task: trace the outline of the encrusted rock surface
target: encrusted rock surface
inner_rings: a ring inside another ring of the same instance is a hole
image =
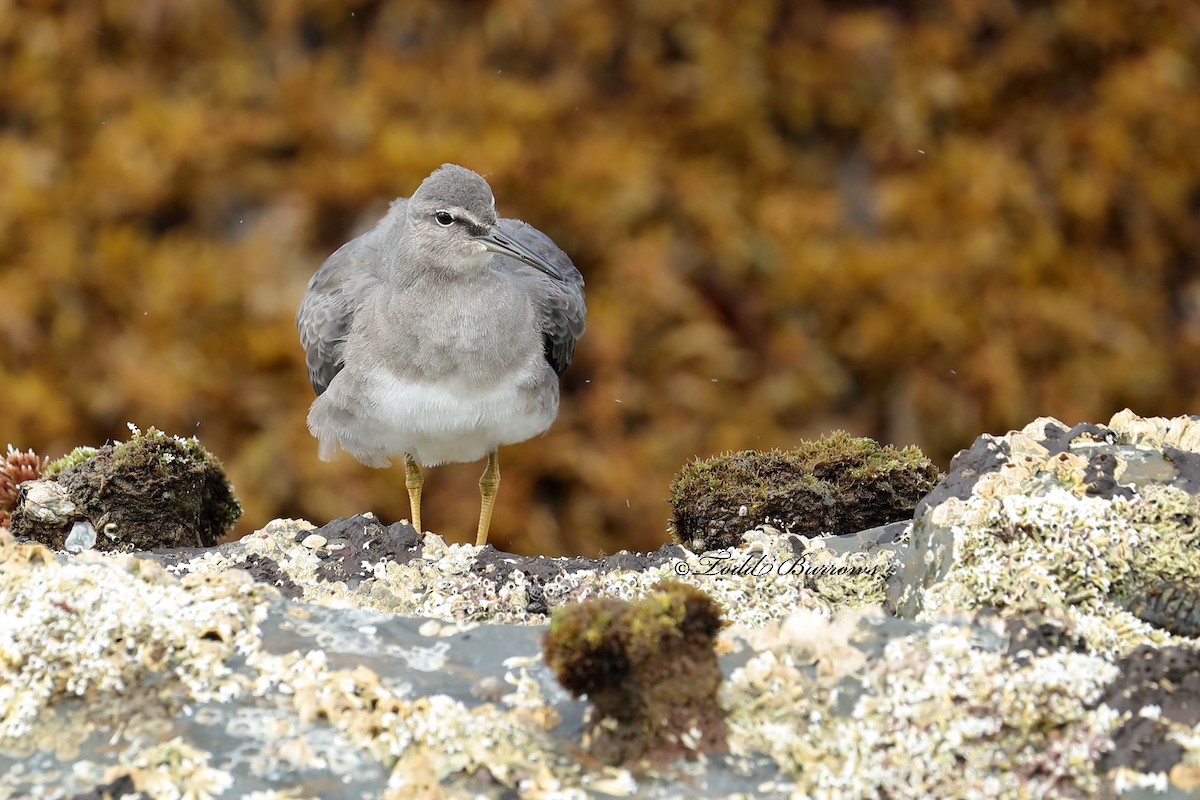
[[[1068,614],[1091,649],[1108,654],[1125,652],[1144,641],[1166,645],[1174,632],[1186,636],[1197,631],[1195,588],[1200,585],[1200,478],[1197,466],[1200,420],[1146,420],[1122,411],[1107,425],[1082,425],[1071,428],[1046,417],[1004,437],[984,436],[953,460],[949,474],[918,509],[909,548],[889,584],[889,603],[902,616],[926,619],[992,606],[1004,614],[1057,608]]]
[[[126,442],[106,444],[103,448],[81,448],[46,467],[47,479],[22,482],[10,526],[17,535],[55,548],[130,551],[187,546],[212,546],[240,518],[242,510],[219,460],[200,445],[198,439],[169,436],[153,428],[143,432],[130,424],[131,436]]]
[[[843,536],[805,539],[758,527],[733,551],[698,554],[673,544],[649,554],[590,559],[525,558],[459,544],[360,516],[317,529],[304,521],[276,520],[242,541],[218,547],[134,555],[56,552],[0,534],[0,796],[293,797],[532,796],[985,797],[1183,796],[1200,788],[1200,641],[1193,639],[1196,598],[1200,432],[1194,419],[1145,420],[1124,411],[1107,424],[1069,428],[1046,418],[1005,437],[981,437],[919,508],[916,521]],[[717,635],[729,753],[636,770],[603,766],[579,750],[585,704],[560,688],[543,662],[541,641],[554,608],[589,598],[641,599],[664,579],[687,581],[714,597],[729,625]]]

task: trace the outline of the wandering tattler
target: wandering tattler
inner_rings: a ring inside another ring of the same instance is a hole
[[[568,257],[548,236],[522,221],[497,217],[493,192],[481,175],[448,163],[426,177],[411,198],[396,199],[376,227],[340,247],[317,270],[299,307],[296,322],[316,397],[308,416],[308,429],[319,441],[319,458],[330,461],[339,446],[367,466],[387,467],[390,455],[403,455],[413,525],[421,532],[422,466],[488,459],[480,481],[481,505],[476,544],[485,545],[499,480],[498,448],[544,433],[558,414],[560,377],[569,365],[584,327],[583,278]]]

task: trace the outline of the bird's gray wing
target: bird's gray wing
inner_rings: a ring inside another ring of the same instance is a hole
[[[297,312],[296,323],[302,346],[305,350],[308,373],[315,393],[320,396],[343,366],[342,352],[357,306],[355,299],[344,290],[357,262],[356,256],[361,242],[356,239],[345,244],[327,258],[309,281],[308,288]]]
[[[359,295],[364,284],[378,268],[378,247],[383,231],[404,214],[405,199],[398,199],[392,203],[388,213],[370,230],[343,245],[327,258],[309,281],[308,288],[297,312],[296,324],[305,353],[310,380],[317,395],[321,395],[343,366],[343,351],[359,302]]]
[[[362,292],[380,270],[379,250],[386,232],[399,223],[406,211],[407,198],[398,198],[391,203],[388,211],[373,228],[343,245],[325,260],[310,280],[296,317],[296,324],[306,356],[306,363],[313,389],[320,396],[344,365],[343,354],[345,345]]]
[[[583,292],[584,279],[569,257],[546,235],[528,223],[513,219],[498,219],[497,226],[504,235],[513,238],[560,269],[564,280],[557,280],[519,261],[503,256],[495,256],[520,277],[528,288],[539,311],[547,361],[560,377],[572,362],[576,343],[584,332],[586,309]]]

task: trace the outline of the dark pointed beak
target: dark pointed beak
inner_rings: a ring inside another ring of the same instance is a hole
[[[529,265],[558,280],[563,280],[563,275],[560,269],[544,257],[517,241],[501,233],[494,228],[487,233],[473,238],[481,242],[488,251],[511,257]]]

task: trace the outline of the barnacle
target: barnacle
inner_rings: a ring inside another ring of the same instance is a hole
[[[767,752],[796,785],[795,796],[968,797],[1091,796],[1101,785],[1092,763],[1108,745],[1108,733],[1119,721],[1119,712],[1094,704],[1118,669],[1103,658],[1059,647],[1026,649],[1011,654],[998,647],[979,623],[951,622],[908,628],[896,620],[857,621],[851,615],[826,624],[806,614],[795,620],[804,637],[783,636],[734,671],[723,690],[722,700],[730,709],[730,746],[733,753]],[[814,642],[821,648],[863,648],[853,670],[812,668]],[[890,631],[881,645],[865,644],[870,629]],[[998,754],[1003,754],[1005,769],[997,770]],[[849,623],[853,633],[838,629]]]
[[[32,449],[24,452],[15,450],[10,443],[5,457],[0,460],[0,527],[7,527],[11,519],[11,512],[15,509],[18,498],[18,485],[26,481],[37,479],[47,467],[48,459],[39,457]]]
[[[1130,600],[1126,609],[1143,620],[1179,636],[1200,637],[1200,584],[1195,580],[1176,580],[1158,582],[1149,587],[1145,593]]]
[[[1197,424],[1192,418],[1144,419],[1122,411],[1107,425],[1080,424],[1072,428],[1046,417],[1002,437],[984,436],[956,459],[948,476],[926,501],[914,524],[911,548],[889,586],[889,600],[900,614],[928,620],[951,611],[993,606],[1006,615],[1066,612],[1091,652],[1118,654],[1145,642],[1166,644],[1171,636],[1196,637],[1200,629],[1200,498],[1193,492],[1194,456],[1174,446],[1193,446]]]

